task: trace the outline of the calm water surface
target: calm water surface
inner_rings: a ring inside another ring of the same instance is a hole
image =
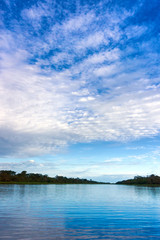
[[[79,239],[123,239],[160,239],[160,188],[116,185],[0,185],[0,239],[19,240],[27,239],[30,240],[66,239],[70,240]]]

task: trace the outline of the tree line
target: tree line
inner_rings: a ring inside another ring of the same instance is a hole
[[[91,180],[76,178],[69,178],[61,176],[49,177],[49,176],[45,174],[45,175],[37,173],[27,173],[27,171],[23,171],[20,173],[16,173],[15,171],[9,170],[1,170],[0,173],[0,183],[36,183],[61,184],[99,184],[103,182],[97,182],[90,179]]]
[[[117,182],[116,184],[120,184],[135,185],[160,185],[160,176],[158,176],[153,174],[145,177],[141,176],[136,176],[132,179],[125,180]]]

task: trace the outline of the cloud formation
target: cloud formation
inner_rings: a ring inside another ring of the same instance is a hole
[[[11,2],[2,9],[2,13],[0,37],[0,48],[1,54],[0,63],[1,67],[0,80],[0,104],[1,108],[0,115],[0,139],[1,147],[0,156],[11,156],[24,157],[42,155],[59,151],[69,144],[80,142],[89,142],[97,140],[108,141],[125,141],[158,135],[160,128],[160,103],[159,64],[158,47],[159,35],[156,35],[156,23],[139,20],[136,24],[135,20],[144,9],[143,2],[136,1],[130,10],[121,6],[111,5],[107,2],[98,2],[94,5],[76,6],[76,11],[48,1],[44,2],[38,1],[35,4],[18,8],[16,14]],[[6,20],[6,13],[10,13]]]

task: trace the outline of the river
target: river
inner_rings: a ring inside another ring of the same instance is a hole
[[[0,239],[17,240],[45,240],[54,239],[58,240],[63,239],[71,240],[86,239],[102,239],[104,240],[109,239],[113,240],[120,239],[160,239],[160,187],[145,187],[137,186],[115,185],[84,185],[80,184],[52,185],[12,185],[2,184],[0,187]]]

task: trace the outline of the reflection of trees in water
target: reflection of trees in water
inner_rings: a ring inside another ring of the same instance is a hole
[[[155,198],[160,198],[160,187],[156,187],[140,186],[131,186],[134,187],[135,192],[138,196],[142,196],[144,198],[150,197]]]
[[[15,197],[20,197],[22,199],[25,195],[25,193],[26,185],[9,184],[3,184],[1,185],[0,186],[0,198],[6,198],[10,197],[12,199]]]
[[[3,185],[0,185],[0,199],[4,198],[6,196],[14,195],[15,187],[15,185],[7,184]]]

